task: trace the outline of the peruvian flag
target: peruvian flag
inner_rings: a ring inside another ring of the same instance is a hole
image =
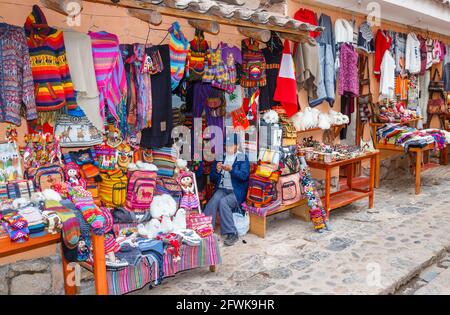
[[[295,71],[293,59],[291,54],[289,41],[285,39],[282,58],[275,91],[274,96],[274,100],[279,102],[285,110],[289,118],[298,112],[298,106],[297,91]]]

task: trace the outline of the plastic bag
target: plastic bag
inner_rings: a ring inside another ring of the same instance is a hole
[[[233,213],[233,220],[239,236],[241,237],[246,235],[249,230],[249,216],[247,212],[243,215],[240,213]]]

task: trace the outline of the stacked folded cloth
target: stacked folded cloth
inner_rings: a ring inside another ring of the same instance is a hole
[[[187,229],[189,229],[193,230],[199,235],[203,238],[207,237],[213,233],[213,228],[211,223],[212,221],[212,217],[210,216],[206,216],[206,215],[202,213],[188,212],[186,215],[186,225]]]
[[[242,203],[241,206],[244,211],[247,211],[258,216],[263,217],[268,215],[272,212],[278,210],[281,205],[281,199],[277,199],[272,202],[266,206],[262,207],[254,207],[250,205],[249,205],[245,202]]]
[[[153,163],[158,169],[157,174],[160,176],[164,176],[173,177],[174,173],[176,159],[175,150],[172,148],[166,147],[164,148],[154,149],[152,153],[153,157]]]
[[[28,227],[31,238],[45,235],[47,233],[45,230],[46,225],[40,209],[32,205],[29,205],[22,208],[18,209],[18,213],[28,222]]]
[[[2,215],[2,224],[4,228],[7,232],[12,242],[16,242],[19,243],[27,241],[30,233],[28,227],[28,223],[23,216],[19,215],[17,211],[12,210],[7,212],[5,211]]]

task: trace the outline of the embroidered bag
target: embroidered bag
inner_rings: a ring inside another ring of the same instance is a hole
[[[157,174],[155,171],[141,170],[134,171],[130,171],[128,174],[128,185],[126,199],[126,203],[125,203],[127,210],[137,212],[146,212],[150,207],[151,202],[152,202],[156,184],[156,180]]]
[[[430,93],[444,93],[444,82],[441,78],[438,70],[437,67],[434,71],[433,76],[429,84],[429,85],[428,89]],[[436,80],[436,77],[438,77],[438,80]]]
[[[247,204],[251,205],[255,207],[261,207],[267,205],[274,200],[276,200],[276,190],[274,185],[272,181],[268,178],[259,176],[255,174],[251,174],[249,178],[249,187],[247,192],[247,196],[246,200]]]
[[[51,164],[39,167],[32,173],[33,178],[33,182],[36,188],[40,189],[42,191],[46,189],[51,189],[53,185],[62,184],[65,180],[64,171],[62,167],[58,164]]]
[[[126,200],[127,188],[127,176],[120,170],[100,174],[101,180],[99,187],[99,192],[100,198],[103,204],[107,207],[120,207],[124,205]]]
[[[302,197],[300,185],[300,176],[299,172],[288,175],[281,176],[277,184],[277,193],[280,199],[281,199],[282,205],[290,205],[296,203],[300,201]]]
[[[96,156],[98,160],[98,167],[102,170],[112,170],[116,169],[117,163],[117,150],[107,145],[103,145],[99,146],[96,146],[95,149]]]
[[[59,114],[56,119],[54,135],[60,139],[60,147],[84,147],[96,145],[101,144],[103,140],[103,135],[85,116],[81,117],[72,116],[65,114]]]
[[[243,130],[247,130],[248,127],[249,129],[250,124],[243,108],[244,107],[241,107],[237,109],[232,111],[230,114],[232,119],[233,126],[236,130],[236,128],[240,128]]]

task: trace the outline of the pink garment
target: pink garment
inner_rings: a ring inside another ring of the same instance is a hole
[[[102,31],[100,32],[89,32],[89,36],[91,37],[92,49],[96,78],[100,96],[100,114],[104,120],[105,114],[105,104],[107,105],[110,112],[116,120],[119,120],[117,109],[123,96],[126,95],[126,80],[123,62],[119,49],[119,41],[116,35]]]
[[[358,66],[358,55],[355,49],[352,45],[348,43],[343,43],[340,49],[340,59],[339,82],[339,95],[343,95],[349,92],[353,96],[359,96]]]

